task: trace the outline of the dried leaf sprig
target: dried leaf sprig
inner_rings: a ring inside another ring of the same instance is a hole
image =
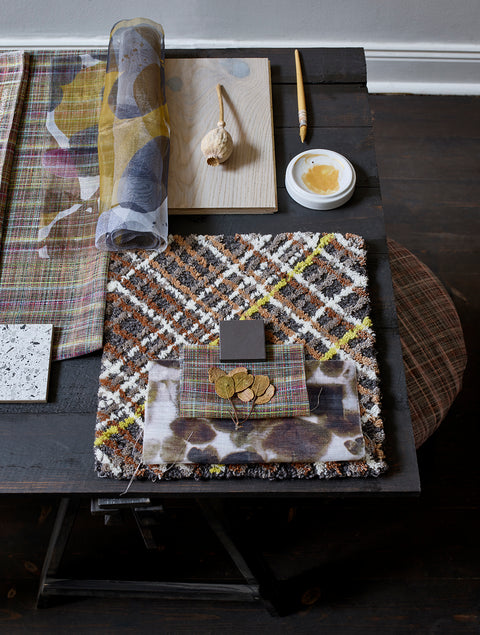
[[[249,418],[254,409],[255,405],[266,404],[272,399],[275,393],[275,388],[267,375],[254,375],[248,372],[248,369],[244,367],[236,367],[227,373],[222,369],[218,367],[211,367],[208,372],[209,381],[214,384],[216,393],[219,397],[229,400],[232,406],[232,421],[234,422],[236,429]],[[246,418],[240,421],[234,400],[235,396],[244,403],[251,403],[251,408]]]

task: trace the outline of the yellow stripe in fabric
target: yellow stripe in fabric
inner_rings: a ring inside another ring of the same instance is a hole
[[[294,276],[301,273],[310,265],[311,265],[314,259],[334,237],[334,233],[323,235],[317,246],[306,259],[297,263],[294,268],[287,273],[286,277],[279,281],[268,294],[256,301],[253,306],[246,310],[240,318],[242,321],[258,311],[260,307],[266,304],[270,301],[277,291],[286,286]]]
[[[356,337],[358,333],[364,329],[372,326],[372,321],[367,315],[360,324],[358,324],[354,327],[348,331],[339,339],[337,343],[332,346],[320,359],[320,361],[326,361],[331,359],[343,346]]]
[[[334,234],[330,233],[323,236],[315,248],[304,260],[300,261],[287,273],[286,277],[281,280],[274,286],[272,290],[263,297],[258,300],[249,308],[245,311],[239,319],[243,321],[255,313],[263,306],[269,302],[279,290],[286,286],[295,276],[302,273],[306,268],[312,264],[314,259],[334,238]],[[217,339],[210,343],[211,346],[217,345],[219,341],[218,337]]]
[[[113,434],[116,434],[123,430],[127,428],[136,420],[141,416],[145,409],[145,404],[140,404],[136,409],[135,413],[129,417],[119,423],[113,424],[106,428],[104,432],[100,436],[96,438],[94,442],[94,446],[98,446],[101,445],[110,438]]]

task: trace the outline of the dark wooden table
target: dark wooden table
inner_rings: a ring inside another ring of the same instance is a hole
[[[363,49],[308,49],[301,51],[309,125],[305,145],[299,139],[294,53],[291,49],[230,49],[226,50],[167,51],[167,57],[268,57],[271,63],[275,144],[279,211],[273,215],[191,216],[169,218],[172,233],[224,233],[247,232],[274,233],[294,231],[354,232],[366,238],[373,324],[376,334],[382,393],[382,412],[385,423],[388,472],[378,478],[351,478],[327,480],[266,481],[260,480],[134,482],[128,492],[131,497],[186,497],[203,501],[204,511],[224,497],[329,497],[367,495],[416,495],[420,488],[391,279],[366,80],[365,59]],[[86,496],[98,501],[99,496],[114,498],[125,489],[126,482],[99,478],[94,471],[93,449],[100,353],[53,363],[48,404],[0,404],[0,493],[57,494],[68,498]],[[357,186],[353,198],[342,208],[327,212],[317,212],[303,208],[290,198],[284,186],[285,168],[292,157],[307,148],[326,148],[340,152],[350,159],[357,173]],[[68,510],[64,500],[44,572],[47,574]],[[236,557],[240,566],[246,565],[238,551]],[[251,572],[244,566],[247,583]]]
[[[268,482],[263,480],[151,482],[135,482],[129,493],[169,496],[183,495],[246,496],[278,495],[329,496],[363,494],[416,494],[420,490],[392,288],[368,97],[366,87],[366,68],[363,49],[306,49],[301,52],[309,123],[306,144],[300,143],[298,127],[294,55],[292,49],[227,49],[229,50],[166,51],[169,57],[207,56],[230,57],[269,57],[271,64],[279,212],[273,215],[194,216],[170,218],[170,230],[175,233],[220,233],[251,232],[276,233],[288,231],[333,231],[358,233],[366,239],[368,251],[368,268],[373,309],[372,317],[378,341],[378,355],[382,384],[382,407],[387,440],[386,447],[389,472],[379,478]],[[100,353],[53,364],[48,404],[0,404],[0,493],[79,494],[98,495],[119,493],[125,488],[125,482],[97,478],[93,468],[93,444],[100,357]],[[290,198],[284,186],[285,169],[291,158],[308,147],[333,149],[351,159],[357,173],[357,186],[353,199],[342,208],[328,212],[317,212],[303,208]]]

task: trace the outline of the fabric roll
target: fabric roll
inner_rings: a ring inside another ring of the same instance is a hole
[[[99,250],[114,251],[143,248],[162,251],[167,246],[168,228],[168,213],[167,190],[170,126],[165,94],[164,32],[161,26],[149,20],[138,18],[119,22],[113,28],[110,36],[107,69],[99,127],[98,145],[100,174],[100,212],[96,233],[96,245]]]

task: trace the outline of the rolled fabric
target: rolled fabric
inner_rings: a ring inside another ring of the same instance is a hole
[[[170,126],[165,94],[165,68],[164,33],[161,26],[147,19],[135,19],[117,22],[111,31],[104,91],[99,123],[98,145],[100,176],[100,211],[96,231],[96,248],[106,251],[121,251],[127,249],[153,249],[161,251],[166,248],[168,233],[168,207],[167,190]]]

